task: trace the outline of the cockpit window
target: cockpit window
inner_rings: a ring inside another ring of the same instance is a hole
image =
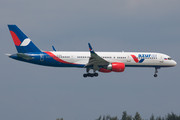
[[[173,60],[170,58],[168,58],[168,60]]]

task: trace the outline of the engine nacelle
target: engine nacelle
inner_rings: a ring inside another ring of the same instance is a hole
[[[99,72],[108,73],[112,71],[110,70],[108,70],[104,68],[101,68],[100,67]]]
[[[125,64],[120,62],[114,62],[112,63],[107,66],[107,70],[109,70],[115,72],[123,72],[125,69]]]

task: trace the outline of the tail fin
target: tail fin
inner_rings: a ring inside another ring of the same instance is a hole
[[[20,29],[15,25],[8,25],[11,35],[15,45],[18,52],[18,53],[22,53],[35,52],[41,52],[41,50],[37,47],[35,45]]]

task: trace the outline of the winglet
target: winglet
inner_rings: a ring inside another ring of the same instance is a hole
[[[93,49],[90,44],[91,43],[88,43],[90,52],[93,53],[95,53]]]
[[[54,46],[53,45],[52,47],[55,52],[56,50]]]

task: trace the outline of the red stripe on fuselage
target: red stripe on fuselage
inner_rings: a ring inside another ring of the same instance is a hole
[[[138,63],[139,62],[138,58],[134,55],[131,55],[135,62]]]
[[[50,56],[55,60],[62,63],[69,64],[73,64],[75,63],[70,63],[58,58],[57,56],[50,52],[46,51],[44,53],[48,54]]]
[[[18,46],[22,43],[21,42],[16,34],[12,31],[10,31],[12,37],[15,45]]]

